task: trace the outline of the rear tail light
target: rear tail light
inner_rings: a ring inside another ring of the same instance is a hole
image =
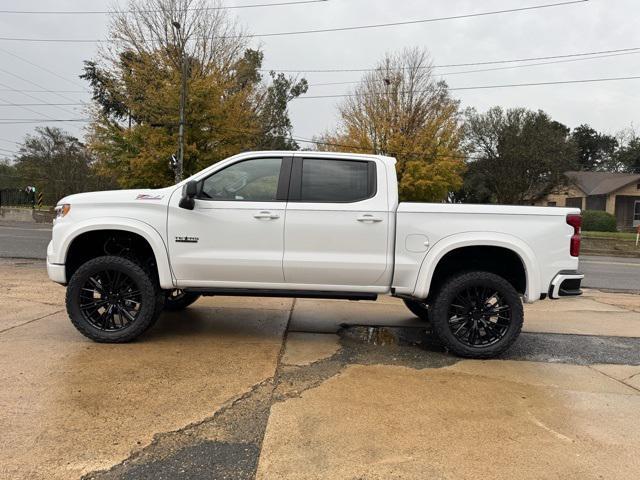
[[[574,257],[579,257],[580,251],[581,237],[580,233],[581,229],[582,219],[581,215],[577,214],[569,214],[566,218],[566,223],[574,228],[574,233],[570,240],[570,255]]]

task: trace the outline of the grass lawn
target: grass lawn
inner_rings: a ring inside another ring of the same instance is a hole
[[[585,231],[581,231],[583,238],[602,238],[607,239],[630,240],[636,240],[636,233],[626,232],[605,232]]]

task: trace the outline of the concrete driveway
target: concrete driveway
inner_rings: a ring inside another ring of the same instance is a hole
[[[487,478],[634,478],[640,469],[640,296],[589,292],[583,298],[527,305],[525,334],[503,359],[482,362],[457,359],[442,351],[419,321],[393,298],[376,303],[362,302],[228,298],[203,298],[182,314],[166,314],[142,340],[128,345],[98,345],[87,340],[75,331],[64,313],[64,289],[48,281],[40,261],[0,259],[0,478],[68,479],[77,478],[179,479],[222,478],[298,479]]]

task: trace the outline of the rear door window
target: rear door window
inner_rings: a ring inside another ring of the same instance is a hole
[[[299,202],[327,202],[344,203],[361,201],[372,197],[376,194],[375,169],[375,163],[367,161],[320,159],[302,159],[302,165]]]

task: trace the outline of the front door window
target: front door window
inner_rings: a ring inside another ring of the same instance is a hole
[[[260,158],[239,162],[215,173],[204,180],[202,186],[199,198],[203,200],[261,202],[272,202],[276,201],[279,177],[282,162],[281,158]]]

